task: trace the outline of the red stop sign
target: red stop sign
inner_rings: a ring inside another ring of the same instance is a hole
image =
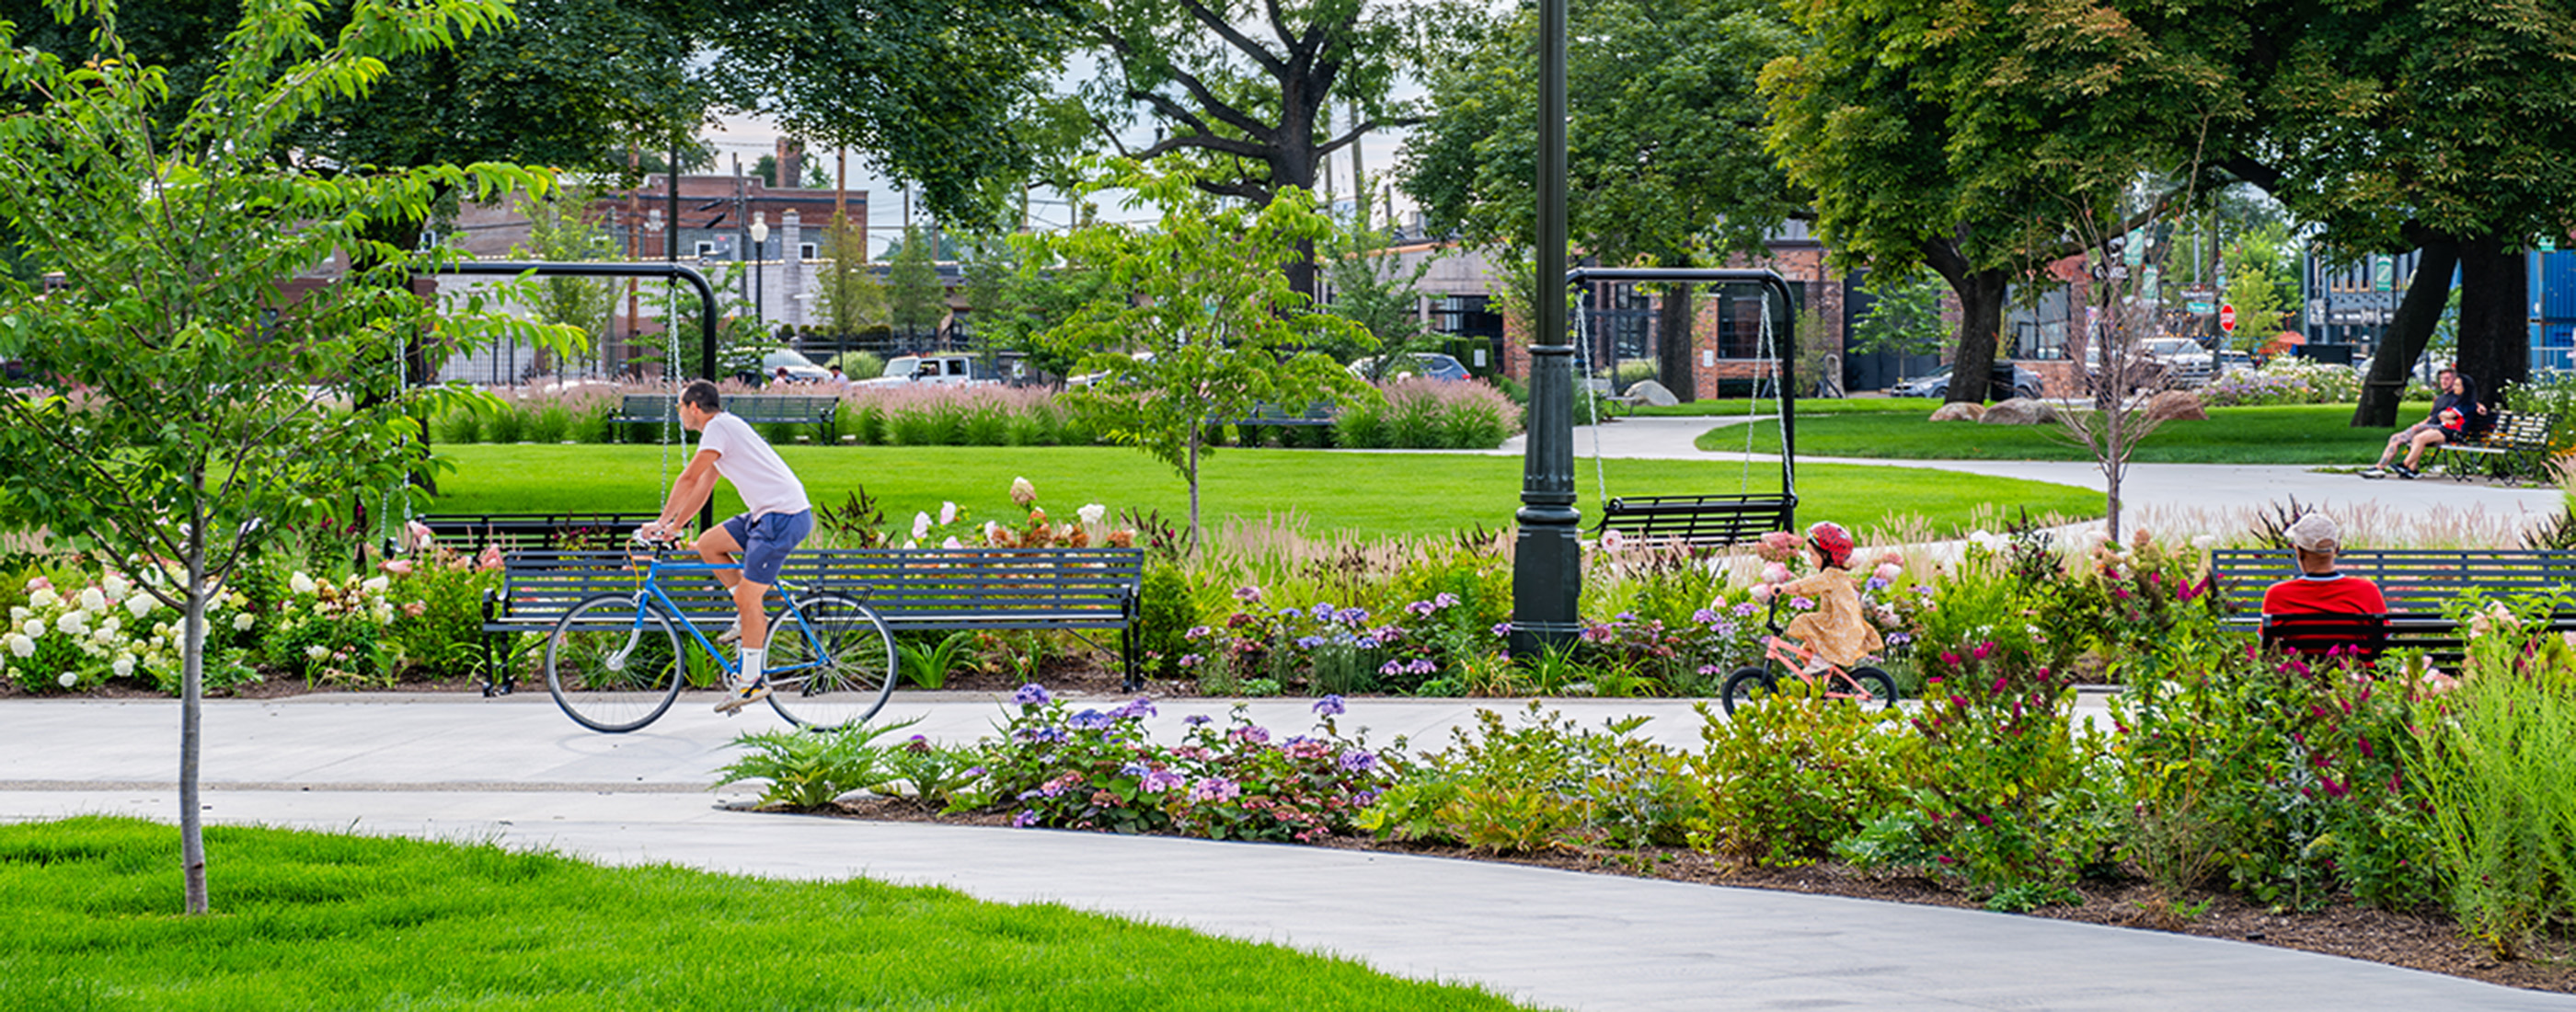
[[[2223,332],[2232,333],[2237,324],[2237,313],[2232,304],[2224,304],[2219,308],[2218,319],[2219,325]]]

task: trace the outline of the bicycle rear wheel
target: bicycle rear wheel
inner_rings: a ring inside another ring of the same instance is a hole
[[[1753,705],[1777,691],[1771,675],[1761,667],[1748,667],[1737,670],[1724,681],[1721,693],[1721,701],[1724,711],[1731,715],[1741,706]]]
[[[1900,700],[1895,680],[1885,672],[1874,667],[1863,666],[1850,669],[1850,677],[1856,684],[1859,691],[1864,692],[1869,696],[1869,702],[1877,708],[1893,707]]]
[[[567,715],[587,728],[610,733],[631,731],[649,724],[669,708],[680,688],[682,673],[680,636],[661,609],[628,595],[606,594],[586,599],[567,611],[548,635],[545,647],[545,673],[549,692]]]
[[[888,630],[872,609],[853,599],[832,593],[800,597],[795,608],[784,609],[772,618],[765,664],[772,708],[788,721],[806,727],[833,729],[864,723],[879,711],[893,693],[896,653]]]

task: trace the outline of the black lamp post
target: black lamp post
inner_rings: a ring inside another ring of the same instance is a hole
[[[1540,78],[1535,238],[1537,291],[1530,373],[1531,404],[1521,508],[1517,512],[1511,650],[1522,657],[1572,642],[1581,632],[1577,606],[1582,577],[1572,453],[1572,347],[1568,344],[1564,294],[1566,273],[1566,0],[1539,0]]]

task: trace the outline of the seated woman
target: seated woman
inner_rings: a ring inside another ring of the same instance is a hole
[[[2435,445],[2469,440],[2485,433],[2492,424],[2493,414],[2477,397],[2473,380],[2454,369],[2445,369],[2436,375],[2437,397],[2428,419],[2401,430],[2390,437],[2382,456],[2373,467],[2360,473],[2363,478],[2380,479],[2391,473],[2410,479],[2417,476],[2416,468],[2425,452]],[[2403,463],[2391,463],[2400,451],[2406,453]]]
[[[2340,548],[2338,525],[2320,512],[2309,512],[2296,520],[2284,531],[2296,552],[2300,575],[2268,588],[2261,605],[2263,614],[2380,614],[2388,610],[2379,587],[2365,578],[2339,573],[2335,561]]]

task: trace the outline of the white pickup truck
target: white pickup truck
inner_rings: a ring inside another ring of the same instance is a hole
[[[852,384],[864,387],[884,387],[912,385],[959,386],[990,384],[999,381],[984,371],[973,355],[900,356],[889,360],[881,376]]]

